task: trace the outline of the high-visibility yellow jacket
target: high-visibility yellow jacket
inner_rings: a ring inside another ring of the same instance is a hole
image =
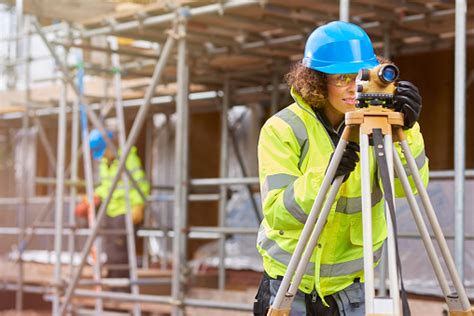
[[[117,173],[119,160],[116,159],[109,165],[106,158],[102,158],[99,168],[100,185],[95,189],[95,193],[99,196],[103,202],[107,196],[111,188],[113,179]],[[146,197],[149,193],[150,187],[142,168],[140,158],[138,157],[136,147],[132,147],[126,161],[126,167],[130,172],[130,173]],[[125,187],[121,179],[118,183],[107,208],[107,215],[111,217],[115,217],[126,213]],[[131,207],[141,204],[145,202],[129,180],[129,197]]]
[[[270,118],[264,125],[261,131],[258,147],[259,173],[264,219],[261,224],[258,235],[257,248],[263,258],[264,269],[273,278],[284,275],[306,220],[322,183],[329,160],[335,148],[320,116],[298,95],[292,90],[292,95],[296,102],[285,108]],[[307,267],[299,289],[305,293],[310,293],[315,288],[321,298],[340,291],[353,283],[356,277],[364,282],[363,267],[363,251],[360,162],[342,185],[329,214],[327,221]],[[376,172],[372,148],[370,148],[371,199],[372,203],[374,261],[378,262],[381,256],[382,247],[387,234],[381,185],[375,176]],[[405,131],[408,143],[415,158],[423,180],[427,186],[428,178],[428,160],[425,155],[423,140],[418,123],[412,128]],[[395,193],[397,197],[403,196],[403,190],[399,180],[395,178]],[[415,193],[417,193],[411,176],[408,177]],[[406,166],[406,161],[402,155],[402,161]],[[400,155],[401,151],[397,143],[397,149]]]

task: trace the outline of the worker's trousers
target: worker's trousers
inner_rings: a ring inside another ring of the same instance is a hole
[[[361,316],[365,315],[365,299],[364,286],[357,278],[352,285],[341,291],[332,295],[326,296],[325,300],[329,307],[325,306],[315,291],[309,294],[298,291],[292,304],[290,316],[303,316],[307,315],[316,316]],[[254,308],[254,316],[263,316],[267,314],[268,309],[272,304],[274,300],[281,283],[281,277],[274,279],[264,273],[255,299]]]
[[[105,236],[104,241],[104,247],[103,249],[107,256],[107,261],[106,265],[108,278],[129,278],[128,256],[127,245],[127,240],[125,234],[113,234]],[[125,230],[125,215],[118,215],[120,216],[112,217],[106,216],[103,227],[107,229],[121,230]]]

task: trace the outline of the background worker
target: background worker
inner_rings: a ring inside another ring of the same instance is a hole
[[[275,297],[309,213],[322,183],[329,161],[344,128],[344,113],[355,110],[356,100],[355,78],[358,71],[363,68],[372,68],[379,64],[368,35],[359,26],[337,20],[315,29],[306,42],[304,59],[296,64],[286,76],[294,102],[270,118],[264,125],[261,131],[258,147],[259,173],[264,217],[258,235],[257,248],[263,258],[264,274],[257,293],[254,308],[254,315],[265,315]],[[345,177],[306,270],[292,306],[291,315],[365,315],[361,204],[361,186],[358,144],[349,142],[335,176]],[[426,185],[428,177],[428,162],[424,153],[424,143],[417,120],[421,110],[421,98],[417,88],[409,82],[400,80],[394,95],[394,110],[404,113],[405,134]],[[383,245],[387,235],[382,191],[378,179],[372,148],[370,148],[370,168],[372,188],[373,240],[374,260],[377,264],[381,257]],[[402,187],[396,179],[395,186],[397,197],[403,194]]]
[[[99,161],[98,172],[99,180],[99,184],[95,189],[94,202],[97,210],[101,202],[105,200],[111,188],[113,179],[117,173],[119,160],[107,145],[99,130],[95,129],[90,132],[89,139],[93,159]],[[125,229],[126,200],[126,194],[124,183],[120,180],[115,190],[107,207],[107,215],[104,221],[104,228],[109,229]],[[105,236],[102,248],[107,256],[107,265],[128,265],[128,258],[126,236],[122,235],[109,235]],[[147,196],[150,191],[150,187],[145,175],[136,147],[132,147],[126,161],[126,167],[129,171],[143,193]],[[129,180],[129,198],[133,222],[136,226],[143,221],[144,213],[144,206],[145,202]],[[112,268],[107,269],[108,272],[107,277],[114,278],[129,278],[129,273],[128,268],[116,269]],[[84,209],[90,210],[87,199],[85,199],[83,203],[76,208],[76,214],[84,216]],[[107,131],[110,140],[117,144],[115,137],[116,131]]]

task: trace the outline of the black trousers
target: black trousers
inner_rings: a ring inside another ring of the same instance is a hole
[[[291,312],[298,315],[305,314],[305,315],[324,316],[338,316],[340,315],[338,306],[333,296],[326,296],[325,299],[329,306],[330,307],[325,306],[315,291],[309,294],[298,291],[297,297],[301,302],[304,296],[304,303],[300,302],[305,306],[298,306],[297,310]],[[269,276],[264,271],[264,274],[261,281],[255,298],[254,307],[254,316],[266,316],[269,308],[271,300],[275,295],[275,290],[279,287],[279,283],[281,283],[282,277],[274,279]]]
[[[129,268],[114,268],[113,265],[129,266],[128,256],[127,239],[125,234],[121,234],[119,235],[106,235],[103,239],[103,250],[107,256],[107,261],[105,266],[107,267],[107,278],[130,278]],[[105,216],[103,227],[107,229],[125,230],[125,215],[118,215],[120,216],[113,217]]]

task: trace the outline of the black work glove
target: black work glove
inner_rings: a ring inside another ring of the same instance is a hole
[[[343,182],[345,182],[349,176],[352,171],[354,170],[356,165],[359,160],[358,152],[361,150],[358,144],[350,141],[346,147],[339,165],[337,169],[335,174],[335,178],[344,175],[344,179]]]
[[[408,81],[398,81],[396,89],[394,95],[394,99],[393,103],[394,105],[395,111],[400,112],[404,114],[404,128],[411,128],[415,124],[419,117],[422,107],[422,99],[420,95],[417,87]]]

